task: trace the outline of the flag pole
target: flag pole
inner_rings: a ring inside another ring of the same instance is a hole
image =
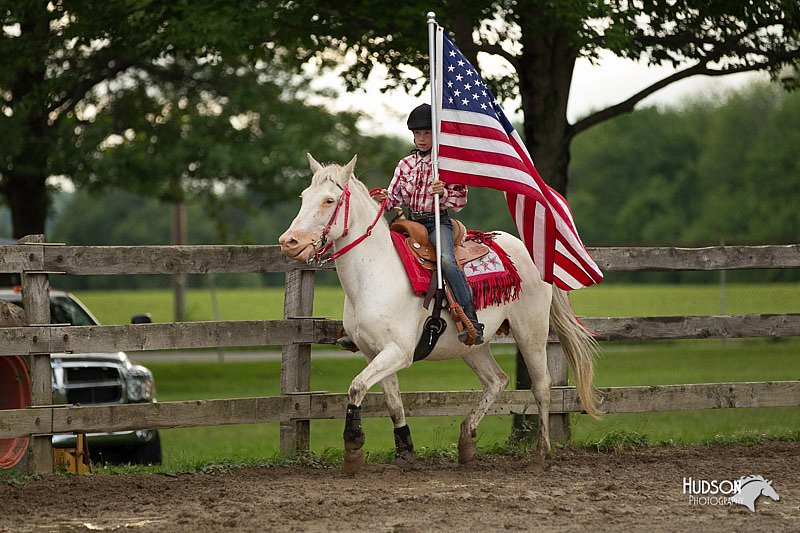
[[[427,13],[427,18],[429,38],[429,78],[431,90],[432,147],[431,152],[432,178],[433,184],[438,180],[438,135],[436,81],[435,79],[436,69],[436,33],[438,25],[435,19],[435,13],[431,11]],[[441,262],[441,241],[440,218],[440,199],[438,193],[434,198],[435,232],[435,237],[437,273],[437,289],[441,290],[443,286]]]

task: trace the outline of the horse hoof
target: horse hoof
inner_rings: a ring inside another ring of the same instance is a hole
[[[416,465],[416,455],[412,452],[406,452],[408,451],[398,453],[395,460],[395,465],[404,471],[413,469]]]
[[[360,470],[364,464],[363,451],[359,449],[357,450],[345,450],[344,454],[343,471],[347,474],[354,474]]]
[[[477,452],[477,449],[474,440],[476,431],[469,431],[467,424],[467,420],[464,420],[461,425],[461,428],[458,445],[459,457],[459,463],[464,464],[468,463],[474,460]]]

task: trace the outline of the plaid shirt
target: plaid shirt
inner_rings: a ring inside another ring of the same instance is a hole
[[[424,156],[414,153],[400,160],[395,170],[393,178],[387,190],[387,208],[406,206],[414,211],[434,212],[434,196],[431,192],[432,182],[432,168],[430,154]],[[445,184],[444,192],[440,198],[440,209],[450,209],[456,212],[461,210],[467,204],[467,187],[462,184]]]

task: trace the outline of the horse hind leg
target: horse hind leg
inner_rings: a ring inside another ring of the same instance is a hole
[[[508,384],[509,380],[508,376],[497,363],[493,356],[487,343],[484,347],[470,351],[464,356],[464,360],[477,375],[483,387],[483,393],[478,403],[469,413],[462,423],[461,428],[458,447],[459,451],[459,463],[466,463],[472,461],[476,454],[476,446],[474,441],[479,423],[492,405]]]
[[[542,467],[550,449],[549,426],[550,396],[551,380],[547,364],[547,321],[544,328],[531,327],[530,323],[526,324],[512,318],[511,329],[528,371],[531,378],[531,388],[537,407],[538,431],[538,462]]]
[[[416,457],[409,427],[406,422],[403,404],[399,389],[398,375],[394,374],[381,381],[381,384],[388,410],[394,426],[394,439],[396,448],[395,463],[400,467],[404,469],[412,467]]]

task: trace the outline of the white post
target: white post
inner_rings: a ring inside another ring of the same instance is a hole
[[[432,176],[434,184],[438,179],[438,133],[437,110],[437,101],[435,77],[436,69],[435,59],[436,53],[436,37],[437,25],[434,12],[428,12],[427,15],[429,34],[429,76],[431,91],[432,146],[431,152]],[[434,195],[435,223],[435,239],[437,266],[437,288],[441,290],[443,287],[441,263],[440,206],[439,199],[439,195]]]

